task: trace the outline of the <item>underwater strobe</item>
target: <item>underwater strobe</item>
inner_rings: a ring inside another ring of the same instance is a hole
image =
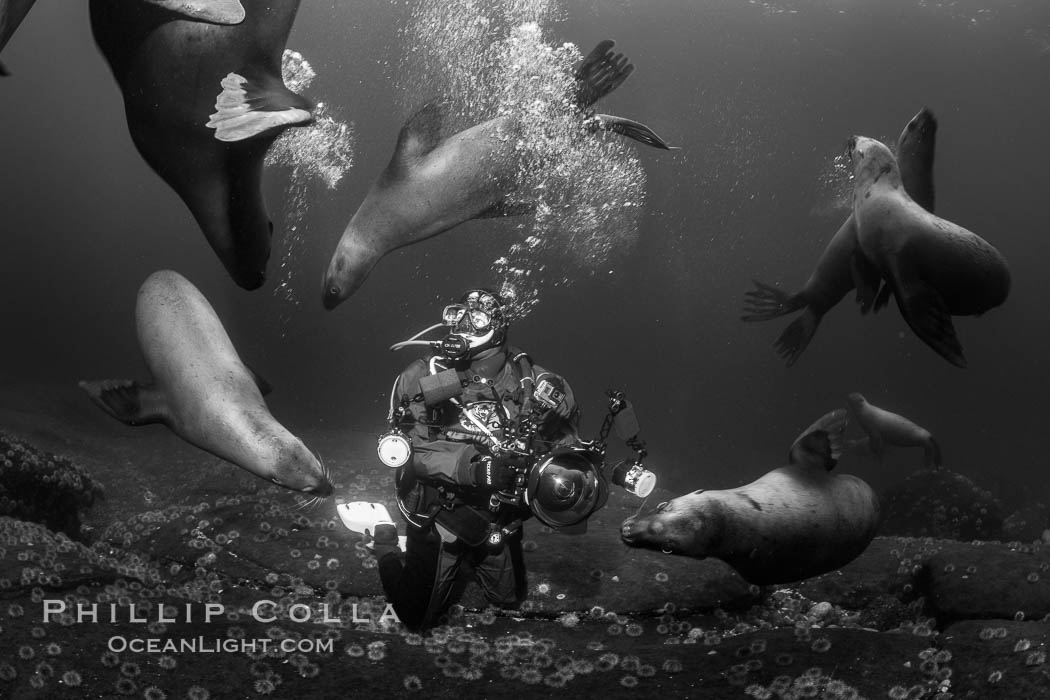
[[[378,457],[383,464],[391,468],[398,468],[404,466],[408,461],[412,453],[411,443],[404,433],[395,428],[380,436],[377,446]]]
[[[639,439],[640,427],[633,406],[622,391],[611,390],[606,393],[609,398],[608,413],[601,429],[601,442],[605,441],[611,429],[637,454],[633,460],[620,462],[612,470],[611,479],[612,483],[623,488],[630,493],[641,498],[646,498],[655,488],[657,479],[655,474],[644,468],[642,463],[647,454],[644,441]]]

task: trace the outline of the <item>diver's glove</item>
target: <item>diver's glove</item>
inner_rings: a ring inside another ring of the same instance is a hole
[[[480,455],[474,459],[474,486],[481,489],[497,491],[513,488],[516,480],[517,472],[514,461],[499,457],[495,457],[488,455]]]

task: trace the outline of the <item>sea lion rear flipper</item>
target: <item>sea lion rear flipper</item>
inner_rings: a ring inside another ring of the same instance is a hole
[[[158,6],[180,15],[186,19],[224,25],[235,25],[241,23],[245,18],[245,11],[239,0],[144,0],[144,2]]]
[[[205,125],[216,130],[215,139],[226,142],[242,141],[274,129],[283,129],[289,126],[309,123],[313,119],[311,102],[289,90],[282,84],[249,79],[232,71],[221,82],[222,92],[218,95],[215,106],[216,110]]]
[[[649,127],[631,119],[604,114],[596,114],[591,118],[598,128],[617,133],[653,147],[665,150],[679,150],[680,147],[671,146]]]
[[[136,426],[159,422],[163,422],[164,416],[155,408],[161,404],[158,400],[157,393],[151,386],[144,386],[133,380],[110,380],[80,381],[77,385],[87,392],[92,401],[110,415],[125,424]]]
[[[956,367],[965,368],[967,364],[953,326],[949,309],[942,296],[937,290],[923,282],[917,281],[898,289],[896,295],[900,312],[913,331],[928,345]]]
[[[872,310],[876,313],[887,305],[892,294],[892,288],[887,284],[880,289]]]
[[[845,432],[848,421],[846,409],[837,409],[822,416],[810,426],[795,440],[789,451],[789,465],[808,465],[829,471],[834,468],[846,447]]]
[[[621,85],[633,71],[634,67],[622,53],[614,53],[610,51],[616,42],[607,39],[600,42],[578,65],[573,73],[576,80],[576,104],[583,111]]]
[[[745,309],[746,315],[742,316],[741,320],[749,322],[770,320],[798,310],[807,304],[800,294],[789,294],[776,287],[752,279],[755,289],[745,292]]]
[[[816,311],[811,307],[807,307],[805,311],[788,326],[774,344],[774,348],[779,356],[785,360],[788,367],[793,366],[806,348],[814,335],[822,318],[822,314]]]
[[[882,277],[878,270],[862,253],[855,252],[851,257],[851,270],[853,282],[856,289],[856,299],[861,308],[861,313],[865,314],[870,311],[875,303]]]

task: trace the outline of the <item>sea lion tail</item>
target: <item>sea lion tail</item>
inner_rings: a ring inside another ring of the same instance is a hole
[[[215,139],[226,142],[234,142],[246,140],[273,129],[283,129],[293,125],[302,125],[313,121],[312,106],[308,100],[289,90],[282,83],[268,84],[264,81],[252,80],[231,71],[221,82],[222,91],[217,97],[215,106],[216,112],[211,114],[206,126],[216,130]]]
[[[811,307],[807,307],[805,311],[788,326],[774,344],[777,354],[785,360],[788,367],[793,367],[814,336],[823,314],[814,311]]]
[[[600,42],[575,68],[574,75],[576,81],[576,104],[581,110],[585,110],[621,85],[633,71],[634,67],[622,53],[614,53],[611,49],[616,43],[612,40],[607,39]]]
[[[144,409],[148,402],[147,392],[153,392],[152,387],[143,386],[133,380],[106,379],[108,380],[79,381],[78,386],[85,391],[94,403],[111,416],[128,425],[137,426],[151,423],[162,422],[162,417],[157,413]]]
[[[626,118],[603,114],[595,114],[586,122],[594,131],[598,128],[625,136],[652,147],[664,150],[679,150],[680,147],[670,145],[651,128],[639,122]]]
[[[751,280],[756,288],[745,293],[745,315],[741,316],[741,320],[749,322],[770,320],[795,311],[803,307],[807,304],[800,294],[788,294],[776,287],[765,284],[756,280]]]
[[[848,415],[846,409],[837,409],[823,415],[801,433],[789,449],[789,464],[808,464],[829,471],[835,467],[840,457],[847,448],[845,433],[848,422]]]

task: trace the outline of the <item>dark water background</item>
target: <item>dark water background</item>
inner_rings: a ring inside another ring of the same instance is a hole
[[[546,28],[553,42],[572,41],[586,51],[604,37],[614,38],[638,70],[601,110],[643,120],[682,151],[639,151],[648,177],[648,196],[637,245],[570,287],[542,288],[540,305],[512,330],[512,340],[570,379],[583,403],[585,433],[598,431],[607,387],[624,387],[636,403],[651,453],[649,464],[674,491],[734,486],[780,463],[796,433],[854,391],[925,426],[941,440],[947,465],[991,487],[1006,479],[1044,494],[1050,407],[1048,299],[1050,156],[1050,4],[1044,0],[929,3],[912,0],[749,3],[738,0],[566,0],[566,18]],[[467,286],[495,283],[487,265],[510,244],[511,223],[476,222],[385,257],[359,292],[334,312],[322,310],[320,279],[343,228],[389,157],[402,119],[394,86],[409,5],[403,2],[304,0],[288,45],[309,59],[319,76],[307,93],[356,126],[355,165],[334,192],[320,189],[310,203],[293,283],[302,302],[295,306],[272,293],[287,239],[282,233],[288,169],[269,169],[266,192],[277,231],[269,284],[256,292],[243,292],[230,281],[182,202],[141,160],[127,134],[121,96],[90,36],[86,2],[40,0],[3,53],[12,76],[0,81],[0,378],[74,387],[77,379],[144,375],[132,321],[137,288],[160,267],[179,270],[211,300],[243,357],[277,388],[268,400],[274,414],[295,431],[380,429],[392,378],[413,356],[385,348],[436,321],[440,307]],[[862,318],[848,299],[829,314],[797,366],[786,369],[770,347],[790,319],[748,325],[738,319],[751,278],[799,289],[847,212],[820,213],[832,204],[821,181],[851,133],[892,140],[923,104],[940,117],[935,174],[938,213],[996,244],[1012,265],[1013,289],[1007,304],[982,318],[954,320],[971,367],[953,368],[914,337],[894,307],[874,318]],[[841,466],[879,486],[899,480],[921,463],[921,453],[898,450],[882,464],[854,458]]]

